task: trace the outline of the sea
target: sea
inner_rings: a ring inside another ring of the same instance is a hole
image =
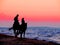
[[[43,40],[55,42],[60,44],[60,28],[54,27],[28,27],[26,31],[25,38],[29,38],[39,40]],[[11,35],[9,36],[14,36],[13,30],[9,30],[9,28],[7,27],[0,27],[0,34]],[[19,34],[18,37],[20,37]]]

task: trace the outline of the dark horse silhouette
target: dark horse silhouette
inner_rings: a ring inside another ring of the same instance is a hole
[[[21,39],[22,37],[22,35],[23,33],[25,38],[25,32],[27,28],[27,22],[26,24],[23,17],[21,22],[22,22],[21,26],[18,21],[18,16],[20,15],[16,14],[18,15],[14,18],[14,22],[13,27],[9,28],[9,30],[13,29],[15,36],[16,37],[20,34]]]

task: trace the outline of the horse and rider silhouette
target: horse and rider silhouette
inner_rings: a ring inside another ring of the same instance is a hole
[[[27,22],[26,24],[24,18],[22,18],[21,23],[20,25],[18,18],[19,15],[17,14],[14,19],[14,22],[12,27],[10,28],[9,29],[9,30],[13,29],[15,36],[16,37],[20,34],[21,39],[22,37],[22,35],[23,33],[25,38],[25,34],[27,27]]]

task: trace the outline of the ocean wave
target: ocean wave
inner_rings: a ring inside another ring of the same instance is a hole
[[[31,38],[39,40],[43,40],[52,41],[59,43],[60,43],[60,28],[55,28],[49,27],[51,28],[47,27],[29,27],[31,28],[27,28],[25,37],[27,38]],[[0,28],[0,33],[8,35],[14,36],[13,30],[9,31],[8,28]],[[18,35],[18,37],[19,37],[19,36]]]

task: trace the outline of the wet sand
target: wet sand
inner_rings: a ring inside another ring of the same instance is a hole
[[[23,39],[19,38],[15,38],[14,36],[10,36],[2,34],[0,34],[0,45],[60,45],[60,44],[54,43],[55,42],[50,42],[43,40],[39,40],[26,38],[21,38]]]

